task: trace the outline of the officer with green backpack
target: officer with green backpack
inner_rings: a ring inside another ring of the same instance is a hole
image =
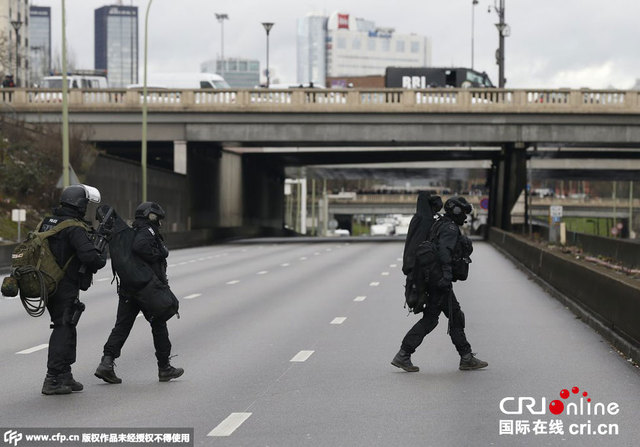
[[[64,189],[60,198],[60,206],[54,209],[52,215],[44,218],[37,231],[42,233],[51,231],[53,234],[46,239],[57,264],[65,271],[53,293],[49,294],[45,304],[50,315],[52,332],[49,343],[47,371],[41,392],[46,395],[66,394],[83,389],[83,385],[74,380],[70,367],[76,361],[76,352],[77,334],[75,326],[84,306],[79,300],[79,290],[88,290],[92,281],[92,275],[107,264],[105,255],[97,249],[91,235],[92,229],[90,223],[84,220],[88,202],[100,202],[100,194],[97,189],[86,185],[73,185]]]

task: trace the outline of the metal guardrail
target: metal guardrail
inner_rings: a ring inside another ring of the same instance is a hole
[[[597,113],[640,114],[640,91],[603,90],[493,89],[429,89],[421,90],[387,89],[230,89],[223,90],[208,89],[150,89],[146,95],[150,111],[242,111],[271,112],[303,111],[308,112],[383,112],[392,111],[396,112],[529,113],[568,113],[591,114]],[[142,90],[118,89],[93,90],[85,89],[72,89],[69,93],[69,105],[71,110],[110,111],[140,109],[143,99]],[[17,111],[49,111],[61,108],[62,91],[55,89],[0,89],[0,103]]]

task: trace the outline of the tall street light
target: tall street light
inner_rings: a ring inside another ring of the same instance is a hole
[[[475,25],[475,6],[480,2],[477,0],[472,0],[472,11],[471,32],[471,68],[474,69],[474,45]]]
[[[153,0],[149,0],[146,10],[145,17],[144,42],[144,58],[143,81],[142,121],[141,163],[142,175],[142,201],[147,202],[147,59],[148,37],[148,23],[149,11]]]
[[[15,84],[17,88],[19,85],[19,76],[18,74],[20,65],[19,62],[19,46],[20,36],[19,31],[21,26],[23,22],[19,20],[15,20],[10,22],[15,30],[16,38],[16,61]]]
[[[67,72],[66,34],[66,13],[65,0],[62,0],[61,4],[62,10],[62,94],[62,144],[63,158],[62,162],[63,168],[62,180],[63,178],[62,186],[64,188],[70,185],[70,174],[69,170],[70,166],[69,155],[69,131],[68,108],[68,95]]]
[[[223,65],[222,70],[220,71],[224,71],[224,20],[228,20],[229,18],[228,14],[224,13],[214,13],[217,19],[221,26],[221,46],[220,59]]]
[[[504,38],[510,36],[510,27],[505,22],[505,0],[499,0],[499,6],[497,6],[498,0],[496,0],[496,4],[493,7],[499,17],[499,23],[495,24],[499,33],[499,47],[496,53],[496,62],[499,67],[499,88],[504,88],[506,82],[504,74],[505,57]],[[491,5],[489,8],[489,12],[491,12]]]
[[[266,31],[266,79],[267,77],[266,87],[269,88],[270,82],[269,58],[269,35],[270,31],[274,24],[275,23],[269,22],[263,22],[262,24]]]

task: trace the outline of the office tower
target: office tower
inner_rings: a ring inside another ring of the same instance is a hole
[[[40,85],[42,78],[50,74],[51,68],[51,7],[30,6],[29,13],[29,63],[30,85]]]
[[[138,83],[138,8],[133,6],[110,5],[95,9],[95,70],[106,70],[110,87],[124,87],[130,84]]]

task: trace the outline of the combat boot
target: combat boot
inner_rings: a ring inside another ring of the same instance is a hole
[[[113,357],[104,355],[94,374],[97,377],[108,383],[113,384],[118,384],[122,382],[120,378],[116,376],[114,369],[115,363],[114,365]]]
[[[167,382],[173,379],[180,377],[184,372],[184,368],[176,368],[171,366],[169,362],[166,366],[161,367],[159,366],[158,370],[159,382]]]
[[[73,391],[70,386],[63,384],[59,377],[53,375],[47,374],[44,381],[41,393],[47,395],[69,394]]]
[[[474,356],[476,355],[472,353],[468,353],[468,354],[461,356],[459,367],[460,370],[472,370],[484,368],[488,366],[488,363],[479,359]]]
[[[411,355],[402,349],[395,355],[395,356],[391,362],[392,365],[402,369],[408,372],[419,372],[419,367],[413,365],[411,361]]]
[[[76,381],[73,377],[71,372],[61,374],[56,377],[64,385],[70,387],[73,392],[83,391],[83,387],[82,383]]]

